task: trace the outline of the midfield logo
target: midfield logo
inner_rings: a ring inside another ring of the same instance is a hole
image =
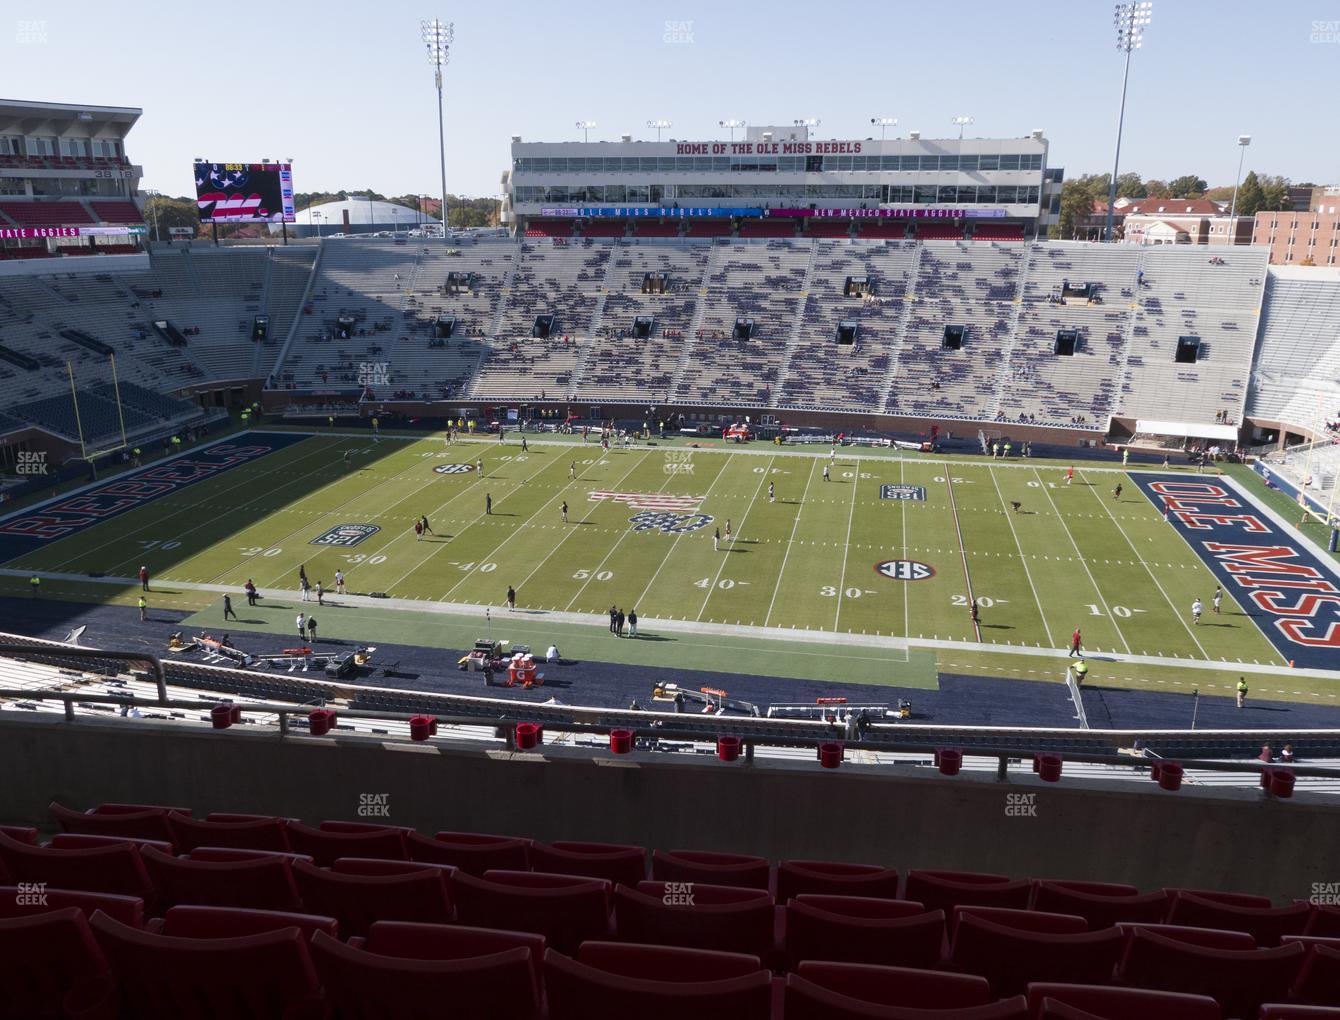
[[[917,561],[905,560],[892,560],[876,564],[874,568],[877,573],[894,580],[911,581],[926,579],[934,575],[935,571],[932,566]]]
[[[368,524],[343,524],[330,529],[323,534],[312,540],[309,544],[321,546],[344,547],[350,547],[355,546],[380,531],[380,527]]]
[[[925,487],[899,484],[885,484],[880,487],[880,499],[912,501],[926,501]]]
[[[448,464],[438,465],[433,468],[433,472],[441,474],[460,474],[467,473],[473,470],[473,465],[460,463]]]
[[[713,522],[714,518],[705,514],[693,514],[683,515],[667,512],[646,511],[635,515],[629,519],[634,526],[633,531],[640,532],[656,530],[666,534],[682,534],[692,532],[706,527]]]

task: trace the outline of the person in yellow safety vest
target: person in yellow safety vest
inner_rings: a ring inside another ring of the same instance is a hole
[[[1086,678],[1089,668],[1085,660],[1080,658],[1074,667],[1077,684],[1082,684]]]
[[[1004,455],[1007,459],[1011,454],[1012,448],[1012,444],[1007,440],[1004,446]]]
[[[30,584],[32,593],[34,597],[38,597],[39,595],[41,581],[40,577],[36,575],[32,575],[30,578]]]
[[[335,423],[335,419],[333,415],[328,416],[328,426],[333,428]]]
[[[141,622],[145,622],[147,619],[147,601],[144,596],[140,596],[137,603]]]
[[[1243,709],[1245,702],[1249,689],[1244,677],[1240,677],[1236,687],[1236,704],[1238,709]]]
[[[141,459],[142,453],[141,448],[137,447],[133,449],[134,466],[138,467],[141,466]]]

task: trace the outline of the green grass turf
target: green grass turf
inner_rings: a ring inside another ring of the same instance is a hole
[[[665,448],[601,452],[598,446],[533,442],[524,455],[515,441],[478,440],[446,448],[440,437],[415,441],[321,434],[19,558],[10,568],[130,577],[144,562],[164,588],[180,582],[295,588],[299,564],[329,587],[337,567],[345,570],[352,591],[384,591],[397,598],[500,606],[511,583],[522,607],[600,614],[616,603],[644,618],[849,634],[855,646],[868,635],[977,641],[967,606],[969,585],[982,606],[981,642],[1062,649],[1079,625],[1089,651],[1283,665],[1280,656],[1228,595],[1221,615],[1191,628],[1188,608],[1196,595],[1207,601],[1216,584],[1210,573],[1129,480],[1120,502],[1111,497],[1120,472],[1079,468],[1070,486],[1058,464],[865,455],[843,450],[824,482],[825,451],[767,447],[692,450],[692,472],[669,471]],[[715,518],[709,528],[679,535],[632,531],[629,506],[587,498],[595,490],[703,497],[699,510]],[[309,544],[327,529],[345,523],[377,524],[382,530],[349,550]],[[875,572],[876,563],[899,559],[920,560],[936,572],[924,580],[896,581]],[[881,482],[923,486],[926,502],[881,500]],[[181,589],[155,602],[200,610],[218,597]],[[482,457],[485,474],[434,474],[434,465],[471,462]],[[729,517],[736,537],[714,553],[712,531]],[[438,537],[416,542],[411,522],[427,514]],[[842,680],[820,654],[803,674]],[[751,658],[695,653],[766,675]],[[691,641],[675,641],[664,651],[686,668]],[[341,465],[345,449],[356,449],[352,472]],[[107,586],[90,586],[91,598],[107,599]],[[484,515],[484,493],[493,495],[494,514]],[[571,524],[562,524],[559,506],[568,501]],[[602,658],[612,656],[608,642],[595,642]]]

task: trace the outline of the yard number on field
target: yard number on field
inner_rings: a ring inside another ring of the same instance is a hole
[[[248,558],[259,556],[270,558],[280,555],[283,549],[279,547],[264,548],[266,547],[245,547],[240,550],[243,555]],[[169,548],[166,544],[163,548]]]
[[[1121,618],[1130,618],[1134,613],[1145,612],[1141,609],[1133,609],[1119,605],[1113,605],[1111,608],[1112,615]],[[1096,616],[1100,616],[1105,615],[1097,604],[1087,604],[1090,614]]]

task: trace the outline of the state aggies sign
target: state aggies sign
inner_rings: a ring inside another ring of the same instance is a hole
[[[1245,607],[1283,657],[1301,667],[1335,668],[1340,644],[1340,576],[1281,525],[1256,508],[1244,494],[1223,481],[1179,481],[1164,476],[1133,474],[1132,478],[1161,512],[1166,510],[1168,519],[1222,584]]]

